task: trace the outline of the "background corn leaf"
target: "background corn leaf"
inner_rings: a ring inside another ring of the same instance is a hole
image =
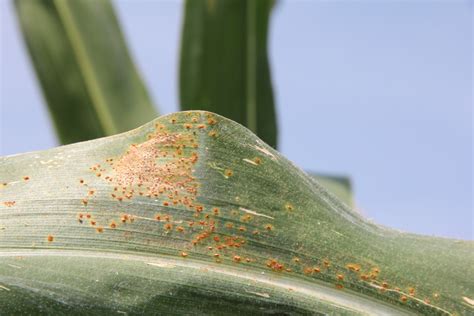
[[[474,262],[473,242],[415,235],[384,228],[367,221],[323,188],[315,181],[241,125],[214,114],[203,112],[182,112],[165,116],[127,133],[39,152],[0,158],[0,304],[4,313],[59,314],[64,313],[87,314],[121,313],[176,314],[314,314],[320,313],[339,314],[473,314]]]
[[[180,103],[183,110],[196,109],[213,111],[246,126],[274,148],[277,144],[277,126],[267,49],[267,43],[269,20],[274,1],[268,0],[255,1],[241,0],[210,1],[205,0],[194,0],[185,2],[185,13],[181,47],[180,74]]]
[[[352,190],[352,186],[350,178],[342,176],[337,176],[322,174],[311,173],[309,174],[315,178],[318,182],[330,192],[336,195],[337,199],[338,198],[349,206],[354,208],[353,194]]]
[[[97,0],[93,1],[83,0],[68,1],[34,0],[15,0],[15,6],[26,43],[59,137],[63,144],[86,140],[129,130],[149,121],[156,113],[129,54],[112,6],[108,0]]]

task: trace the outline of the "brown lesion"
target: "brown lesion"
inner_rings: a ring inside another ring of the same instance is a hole
[[[189,134],[169,133],[159,128],[148,140],[140,144],[132,144],[123,156],[113,161],[108,162],[111,168],[107,175],[112,182],[123,189],[120,195],[112,192],[112,197],[118,199],[122,196],[130,200],[137,195],[149,197],[164,197],[168,205],[175,205],[179,204],[191,206],[197,194],[198,184],[192,173],[193,165],[198,161],[198,154],[194,151],[195,137]]]
[[[167,207],[184,207],[194,211],[199,185],[193,174],[194,165],[198,162],[198,144],[196,134],[183,128],[182,132],[170,132],[164,125],[157,123],[154,131],[146,136],[144,142],[130,145],[122,155],[105,159],[105,163],[97,163],[89,168],[93,174],[110,185],[111,191],[104,194],[119,202],[130,200],[138,197],[160,199],[160,205]],[[82,202],[84,207],[89,208],[90,204],[99,193],[93,189],[88,189]],[[114,219],[114,228],[127,222],[131,215]],[[79,179],[80,185],[85,185],[85,179]],[[106,224],[108,228],[113,228]]]

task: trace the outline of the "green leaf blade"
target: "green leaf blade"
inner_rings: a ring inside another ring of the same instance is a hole
[[[246,126],[274,148],[277,144],[277,127],[273,93],[267,49],[268,25],[271,11],[274,1],[211,1],[200,0],[186,2],[181,51],[180,68],[180,102],[182,110],[205,110],[214,112],[236,121]]]
[[[175,259],[168,257],[104,254],[83,251],[63,252],[42,250],[30,252],[18,251],[7,254],[1,252],[0,259],[3,264],[0,273],[2,282],[8,290],[3,290],[0,302],[3,311],[15,314],[28,312],[37,314],[40,306],[42,313],[60,315],[73,313],[90,314],[116,313],[181,315],[185,314],[202,315],[214,315],[248,313],[255,315],[268,315],[268,313],[287,313],[293,315],[336,313],[340,315],[362,315],[360,305],[365,304],[365,309],[389,313],[407,314],[402,310],[387,305],[375,303],[366,298],[353,295],[301,280],[296,281],[283,276],[279,277],[254,273],[235,265],[232,270],[222,268],[216,264],[206,264],[190,259]],[[329,299],[338,304],[328,304]]]
[[[15,0],[15,6],[24,37],[53,120],[60,139],[63,144],[92,139],[125,131],[137,127],[156,115],[155,110],[129,54],[112,6],[108,0],[88,1],[49,1]]]
[[[324,174],[308,173],[317,181],[330,192],[336,195],[336,197],[345,203],[350,207],[354,207],[353,194],[352,185],[349,177],[329,175]]]
[[[161,310],[184,311],[206,314],[219,314],[239,311],[260,314],[266,311],[289,313],[407,314],[414,313],[430,315],[468,314],[473,311],[469,301],[474,295],[474,258],[472,242],[415,235],[388,229],[369,222],[330,194],[311,178],[241,125],[214,114],[196,111],[171,114],[124,134],[35,153],[0,158],[0,268],[0,284],[15,295],[8,300],[8,308],[21,308],[20,303],[31,291],[44,298],[44,309],[54,302],[65,302],[75,310],[92,301],[98,309],[140,313],[145,305]],[[220,296],[223,302],[203,311],[201,303],[216,300]],[[65,273],[58,278],[56,268]],[[80,292],[72,291],[72,283]],[[79,296],[79,303],[71,301]]]

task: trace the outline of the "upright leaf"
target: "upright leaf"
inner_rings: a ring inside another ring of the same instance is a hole
[[[268,26],[273,0],[254,1],[250,0],[186,0],[184,27],[182,37],[180,68],[180,102],[182,110],[197,109],[213,111],[238,122],[246,126],[274,148],[277,144],[277,126],[267,49]]]
[[[76,0],[72,1],[52,0],[15,0],[16,9],[25,40],[52,117],[60,139],[63,144],[92,139],[125,131],[137,127],[156,115],[155,110],[129,54],[113,8],[108,0]]]
[[[474,242],[415,235],[378,226],[348,208],[311,178],[241,125],[214,114],[202,112],[185,112],[168,115],[127,133],[38,152],[0,158],[0,313],[8,315],[27,314],[100,314],[217,315],[243,314],[254,315],[315,315],[319,314],[346,315],[424,314],[429,315],[472,315],[474,292]]]
[[[352,186],[350,178],[341,176],[336,176],[320,174],[310,173],[311,176],[330,192],[334,194],[338,198],[349,206],[354,207],[353,195],[352,190]]]

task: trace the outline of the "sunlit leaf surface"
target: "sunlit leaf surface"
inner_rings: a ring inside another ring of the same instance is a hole
[[[472,314],[474,256],[472,242],[414,235],[388,229],[369,222],[328,193],[311,178],[241,125],[209,112],[181,112],[162,117],[133,131],[119,135],[38,152],[0,158],[0,304],[2,313],[60,314],[73,312],[79,314],[129,313],[134,314],[314,314],[321,313],[344,314]]]

